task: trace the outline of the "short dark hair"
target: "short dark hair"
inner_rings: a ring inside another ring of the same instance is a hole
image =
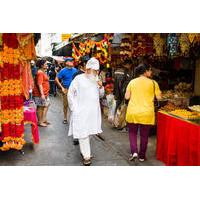
[[[36,65],[39,69],[43,67],[42,66],[46,63],[47,60],[45,58],[41,58],[43,59],[38,60],[36,64]]]
[[[140,64],[135,68],[134,73],[135,77],[137,77],[143,74],[147,71],[151,69],[150,65],[148,65],[144,63]]]

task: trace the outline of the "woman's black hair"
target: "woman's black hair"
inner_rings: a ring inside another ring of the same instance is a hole
[[[36,65],[40,70],[44,64],[45,64],[47,60],[43,58],[39,60],[38,60],[36,64]]]
[[[134,73],[135,77],[137,77],[144,74],[145,72],[151,69],[150,65],[148,65],[144,63],[140,64],[135,68]]]

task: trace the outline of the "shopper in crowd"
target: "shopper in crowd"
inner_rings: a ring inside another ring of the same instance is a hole
[[[56,96],[56,86],[55,79],[57,74],[55,68],[55,66],[53,65],[51,65],[49,70],[49,74],[47,75],[49,75],[50,89],[50,95]]]
[[[74,59],[72,57],[68,57],[65,59],[65,63],[66,67],[61,70],[57,75],[56,79],[55,79],[58,86],[62,89],[63,97],[63,106],[64,118],[63,123],[66,124],[67,124],[67,119],[68,103],[67,96],[68,90],[73,78],[73,76],[77,71],[78,70],[74,68]],[[61,79],[61,83],[60,81]]]
[[[89,56],[84,56],[82,57],[81,58],[81,62],[78,67],[78,71],[73,75],[73,79],[77,76],[81,74],[85,73],[86,69],[86,64],[89,59],[90,59]]]
[[[155,96],[159,101],[161,98],[161,92],[157,83],[157,82],[151,79],[152,73],[151,68],[146,64],[140,64],[135,71],[137,78],[133,79],[128,85],[125,96],[126,99],[129,100],[126,116],[126,120],[128,124],[131,153],[129,160],[134,160],[139,157],[139,161],[143,162],[146,158],[146,153],[148,142],[148,136],[151,128],[155,123],[154,100]],[[139,129],[140,135],[140,149],[138,155],[137,140],[137,135]]]
[[[49,87],[50,89],[49,83],[49,79],[46,72],[47,70],[47,61],[44,59],[42,59],[37,62],[38,70],[35,79],[35,84],[33,92],[33,96],[35,103],[37,106],[38,124],[40,126],[45,127],[51,123],[47,121],[47,114],[50,103],[49,98]]]
[[[115,98],[116,102],[116,111],[117,109],[124,99],[125,91],[129,81],[130,81],[132,77],[131,66],[132,66],[130,62],[124,62],[124,63],[120,65],[114,73],[114,89],[113,94]]]
[[[37,73],[38,68],[37,67],[34,60],[31,60],[31,64],[30,62],[31,66],[32,77],[35,78],[35,77]]]
[[[77,76],[82,74],[85,73],[86,69],[86,64],[89,59],[89,56],[85,56],[81,57],[81,62],[79,63],[78,70],[73,76],[73,81],[76,76],[77,78]],[[80,144],[79,143],[78,139],[76,138],[73,139],[73,144],[76,145]]]
[[[69,89],[68,94],[69,107],[72,113],[70,123],[68,135],[78,139],[80,146],[80,151],[83,158],[83,165],[91,165],[91,157],[90,140],[89,136],[92,135],[102,133],[101,124],[100,96],[104,96],[104,89],[102,85],[102,82],[98,80],[99,61],[95,58],[91,58],[86,65],[86,72],[76,77],[73,81]]]

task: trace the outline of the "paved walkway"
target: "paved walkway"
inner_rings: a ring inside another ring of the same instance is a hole
[[[49,120],[53,123],[46,128],[39,127],[40,135],[40,145],[33,145],[32,143],[30,126],[26,124],[25,138],[27,142],[23,149],[25,153],[24,156],[17,151],[12,150],[7,152],[0,152],[0,165],[7,166],[74,166],[78,166],[82,165],[80,155],[79,146],[74,146],[72,143],[72,138],[67,136],[68,125],[62,124],[63,117],[62,108],[62,103],[60,97],[51,97],[51,106],[48,115]],[[137,162],[128,162],[129,150],[129,145],[128,134],[125,132],[119,132],[114,129],[110,127],[106,120],[104,120],[103,127],[103,135],[106,139],[104,142],[95,136],[91,137],[92,154],[94,155],[92,166],[119,166],[142,165],[146,166],[160,165],[164,164],[158,161],[157,161],[155,156],[156,142],[156,136],[151,136],[149,140],[148,152],[147,156],[148,160],[143,163]]]

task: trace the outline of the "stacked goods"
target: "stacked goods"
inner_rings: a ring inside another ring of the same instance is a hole
[[[165,101],[165,99],[169,99],[174,98],[174,92],[171,90],[165,90],[167,91],[163,91],[162,93],[162,97]]]
[[[162,108],[159,110],[169,112],[176,110],[181,108],[179,107],[178,107],[174,104],[170,102],[168,102],[165,106],[161,107]]]
[[[192,109],[191,110],[198,112],[200,112],[200,105],[194,105],[188,108]]]
[[[192,89],[192,84],[189,84],[184,82],[180,82],[177,86],[176,84],[174,88],[175,91],[184,92],[190,92]]]
[[[177,116],[182,118],[185,119],[191,120],[195,120],[200,118],[200,114],[196,113],[197,112],[192,112],[185,109],[179,109],[175,110],[170,112],[170,113]]]

